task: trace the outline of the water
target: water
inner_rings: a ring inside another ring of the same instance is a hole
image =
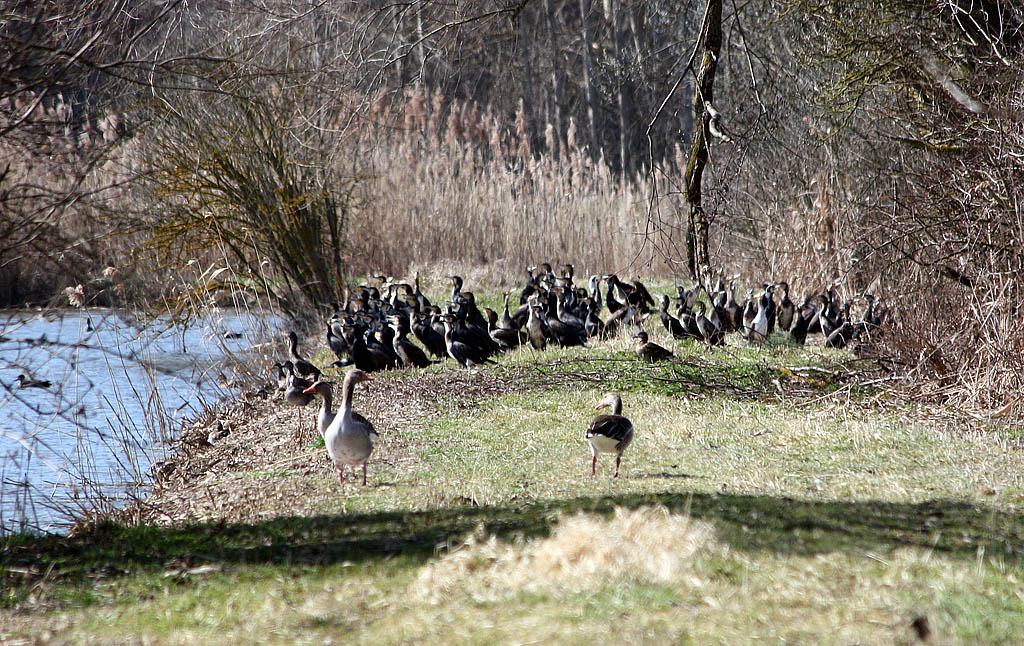
[[[65,530],[75,516],[92,510],[117,508],[145,491],[152,464],[161,459],[180,424],[230,392],[231,382],[244,372],[251,348],[278,335],[279,319],[228,310],[182,325],[159,319],[144,324],[119,311],[69,310],[44,313],[22,312],[0,313],[0,534],[23,530],[57,532]],[[18,388],[18,374],[52,382],[50,388]]]

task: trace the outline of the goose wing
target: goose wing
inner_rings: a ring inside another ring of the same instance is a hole
[[[379,434],[375,429],[372,423],[358,412],[351,411],[351,417],[353,422],[365,428],[372,444],[376,442],[379,438]]]
[[[589,439],[593,436],[603,436],[621,443],[632,435],[633,429],[631,421],[626,417],[619,415],[604,414],[596,416],[585,433],[585,439]]]

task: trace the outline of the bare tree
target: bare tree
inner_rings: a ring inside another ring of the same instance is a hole
[[[696,73],[696,90],[693,97],[694,129],[693,142],[684,176],[687,210],[687,267],[692,278],[698,278],[704,268],[712,266],[709,254],[709,235],[710,223],[702,201],[702,176],[709,157],[709,137],[711,133],[711,107],[714,96],[715,76],[722,44],[722,0],[707,0],[704,19],[699,40],[702,53],[700,65]]]

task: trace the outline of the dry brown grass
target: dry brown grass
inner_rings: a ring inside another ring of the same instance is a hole
[[[409,589],[416,598],[438,604],[454,597],[472,597],[475,601],[494,600],[522,590],[578,592],[602,585],[610,578],[637,581],[669,582],[683,579],[695,554],[715,538],[711,526],[658,507],[632,510],[617,507],[612,519],[583,513],[560,518],[551,537],[516,543],[505,542],[494,536],[486,536],[479,530],[439,559],[424,566]]]

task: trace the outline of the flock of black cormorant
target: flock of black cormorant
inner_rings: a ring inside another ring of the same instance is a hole
[[[885,317],[885,309],[870,293],[843,303],[834,285],[794,302],[787,282],[765,282],[758,289],[748,288],[742,301],[737,301],[735,281],[719,276],[714,285],[676,286],[676,295],[662,294],[657,300],[640,280],[624,281],[614,274],[592,275],[584,286],[576,283],[572,264],[564,265],[557,276],[546,263],[528,269],[526,283],[520,290],[505,292],[501,314],[488,307],[481,309],[459,275],[450,276],[451,293],[443,304],[432,303],[422,291],[418,273],[412,284],[378,277],[378,284],[365,284],[349,289],[345,303],[336,307],[326,324],[327,344],[338,359],[334,366],[351,365],[365,372],[408,367],[424,367],[450,358],[465,368],[491,362],[502,353],[526,344],[538,350],[553,344],[560,347],[587,346],[593,341],[616,336],[626,331],[638,339],[637,355],[650,362],[670,358],[673,352],[650,341],[644,327],[655,314],[672,338],[695,340],[713,346],[725,345],[727,334],[737,332],[750,343],[760,343],[779,332],[795,344],[804,344],[811,335],[822,335],[824,347],[841,348],[876,331]],[[301,379],[318,379],[320,371],[298,352],[296,335],[290,332],[290,360],[277,366],[283,380],[292,374]],[[851,307],[856,301],[864,304],[860,318],[851,318]]]
[[[575,284],[573,265],[564,265],[559,276],[545,263],[529,268],[515,305],[509,303],[515,292],[505,292],[501,315],[486,306],[481,310],[460,276],[450,276],[451,294],[443,306],[431,302],[421,290],[418,273],[412,285],[378,277],[378,284],[363,284],[348,290],[345,304],[335,307],[326,325],[327,344],[338,359],[332,367],[352,366],[366,372],[409,367],[425,367],[450,358],[465,368],[494,362],[494,357],[525,344],[539,350],[553,344],[561,347],[588,346],[591,340],[612,338],[627,330],[638,340],[637,356],[651,362],[672,358],[672,351],[649,340],[649,333],[642,328],[655,313],[673,339],[690,339],[713,346],[725,345],[727,334],[737,332],[750,343],[760,343],[779,332],[795,344],[805,344],[809,336],[821,334],[825,347],[844,348],[856,339],[876,334],[886,315],[886,308],[868,292],[853,301],[842,302],[834,285],[794,302],[787,282],[764,282],[757,291],[749,287],[742,302],[736,300],[735,280],[719,276],[714,287],[677,285],[675,295],[663,294],[656,300],[640,280],[624,281],[614,274],[590,276],[585,286]],[[290,360],[275,365],[286,400],[299,406],[311,402],[313,395],[304,391],[320,377],[322,371],[299,353],[297,335],[288,333]],[[863,313],[856,320],[850,316],[853,302],[864,303]]]

